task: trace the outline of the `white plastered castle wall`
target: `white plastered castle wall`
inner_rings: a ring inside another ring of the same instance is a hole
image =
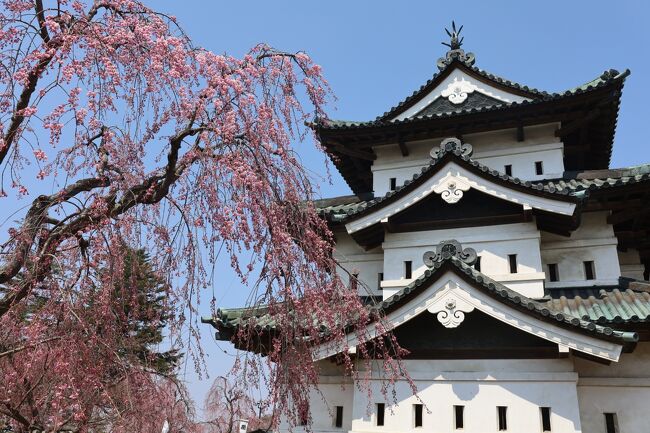
[[[405,233],[387,233],[382,247],[384,251],[384,279],[382,283],[384,299],[389,297],[422,275],[427,269],[422,260],[423,254],[427,251],[435,250],[435,246],[441,241],[452,239],[459,241],[465,247],[474,248],[481,258],[481,271],[488,276],[525,295],[533,298],[543,296],[543,283],[545,276],[541,269],[541,257],[539,253],[540,234],[533,222],[490,226],[488,231],[483,227],[474,227]],[[518,273],[510,273],[508,258],[510,254],[517,254]],[[404,261],[413,261],[413,278],[407,280],[404,276]]]
[[[379,286],[379,274],[383,272],[384,266],[384,258],[382,248],[376,248],[370,251],[366,251],[356,243],[346,231],[342,230],[335,231],[336,243],[334,257],[345,269],[337,269],[337,272],[345,284],[349,284],[350,273],[358,272],[358,291],[361,296],[377,296],[381,295],[381,290]]]
[[[623,353],[618,362],[607,365],[603,365],[575,357],[575,371],[580,375],[577,388],[583,431],[591,433],[605,433],[604,413],[616,413],[620,432],[645,432],[649,430],[650,420],[650,415],[648,411],[648,403],[650,399],[650,373],[648,369],[650,362],[650,343],[642,342],[638,343],[633,353]]]
[[[560,281],[554,282],[546,281],[546,287],[573,287],[599,285],[613,285],[618,284],[618,279],[621,274],[617,249],[617,240],[611,225],[607,224],[606,219],[609,212],[591,212],[583,213],[580,227],[568,237],[542,232],[541,241],[541,255],[545,271],[548,264],[553,263],[558,265]],[[584,268],[584,261],[594,261],[595,280],[586,280]]]
[[[620,275],[643,280],[644,268],[635,249],[624,253],[617,251],[617,241],[611,225],[606,223],[607,212],[590,212],[583,214],[580,227],[568,237],[538,231],[533,222],[492,226],[487,230],[483,227],[474,227],[406,233],[387,233],[383,246],[366,252],[344,231],[337,232],[336,257],[348,272],[358,271],[360,280],[359,291],[360,295],[391,296],[420,276],[427,269],[422,262],[424,252],[433,250],[441,240],[456,239],[465,247],[474,248],[481,257],[481,271],[492,278],[525,295],[534,298],[543,296],[544,288],[565,287],[576,287],[617,284]],[[584,261],[594,261],[595,280],[585,280]],[[557,264],[560,280],[556,282],[549,281],[548,267],[550,263]],[[509,273],[508,254],[517,254],[518,270],[516,274]],[[413,272],[411,280],[404,277],[404,261],[413,261]],[[348,273],[338,270],[344,282],[348,284]],[[379,287],[379,273],[383,274],[382,290]]]
[[[642,280],[644,279],[644,274],[645,266],[641,263],[638,250],[634,249],[630,249],[624,252],[622,251],[618,251],[618,257],[620,265],[621,272],[621,276]]]
[[[474,150],[472,159],[500,172],[504,172],[506,164],[512,165],[512,176],[525,180],[537,180],[561,177],[564,170],[563,151],[563,143],[553,134],[559,125],[555,123],[525,127],[525,141],[519,142],[516,138],[517,133],[515,129],[511,129],[464,135],[462,140],[472,145]],[[377,156],[372,166],[373,178],[373,188],[375,196],[383,196],[389,191],[390,179],[395,177],[397,186],[402,184],[430,162],[429,152],[446,137],[406,143],[410,155],[403,156],[397,144],[377,146],[373,148]],[[542,161],[543,172],[540,176],[535,173],[535,161]]]
[[[350,431],[352,422],[352,411],[355,387],[351,378],[344,375],[343,367],[328,360],[318,361],[319,377],[319,383],[317,389],[310,390],[309,401],[309,407],[312,420],[311,431],[320,432],[333,432]],[[335,427],[336,405],[344,407],[342,428]],[[283,416],[280,420],[279,432],[289,431],[289,425]],[[300,433],[306,430],[303,426],[295,426],[292,431]]]
[[[605,433],[604,413],[616,413],[620,432],[645,432],[650,422],[646,403],[650,400],[650,374],[646,368],[650,361],[650,343],[643,342],[638,344],[634,352],[622,354],[618,362],[605,365],[574,356],[562,359],[498,360],[404,360],[404,366],[417,386],[419,398],[429,407],[431,414],[425,409],[423,415],[423,428],[413,427],[413,404],[419,403],[405,380],[399,381],[396,389],[397,405],[382,395],[380,368],[374,367],[370,386],[373,393],[369,399],[365,390],[359,390],[331,361],[321,361],[319,392],[312,392],[311,404],[314,432],[369,432],[388,433],[430,431],[445,433],[455,432],[453,422],[453,405],[464,405],[464,432],[496,431],[496,406],[508,406],[508,431],[534,432],[541,431],[539,407],[550,407],[552,431],[562,433],[576,432]],[[386,403],[385,426],[376,426],[376,403]],[[333,414],[336,405],[344,406],[343,428],[335,428]],[[288,431],[284,422],[279,430]]]
[[[386,399],[381,392],[381,376],[378,368],[374,369],[371,384],[372,395],[370,401],[366,392],[355,390],[351,428],[354,432],[383,432],[390,433],[426,431],[445,433],[455,432],[453,405],[464,406],[464,433],[484,433],[488,431],[497,431],[497,406],[507,406],[508,431],[519,432],[530,432],[541,431],[540,406],[555,408],[552,412],[553,432],[572,433],[581,432],[576,390],[577,374],[573,373],[571,363],[566,360],[415,360],[405,362],[405,367],[417,388],[418,398],[412,395],[411,387],[405,379],[395,385],[397,404],[393,403],[390,396]],[[414,404],[425,403],[430,411],[423,410],[423,428],[414,427]],[[375,403],[386,403],[385,427],[376,426]]]

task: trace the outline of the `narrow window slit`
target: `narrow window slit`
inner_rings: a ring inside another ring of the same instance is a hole
[[[512,176],[512,165],[508,164],[509,165],[505,165],[504,168],[505,174],[509,176]]]
[[[404,264],[404,271],[405,279],[411,279],[412,277],[412,261],[405,261]]]
[[[459,405],[455,405],[454,408],[454,417],[455,421],[454,425],[455,429],[463,429],[464,427],[464,406]]]
[[[551,432],[551,418],[550,420],[551,411],[550,407],[541,407],[540,410],[541,413],[542,429],[543,432]]]
[[[298,409],[298,413],[299,421],[298,419],[299,426],[307,426],[307,425],[309,421],[309,407],[307,406],[302,406]]]
[[[358,288],[358,279],[359,273],[357,272],[353,272],[350,277],[350,282],[349,286],[352,291],[356,291]]]
[[[377,426],[384,426],[385,414],[385,404],[383,403],[377,403],[377,419],[376,417]]]
[[[423,405],[421,404],[414,404],[414,427],[422,427],[423,423]]]
[[[588,280],[593,280],[595,279],[595,275],[594,262],[592,261],[585,261],[584,264],[585,279]]]
[[[341,428],[343,424],[343,406],[336,406],[335,423],[335,427],[337,428]]]
[[[559,280],[558,265],[556,264],[548,264],[549,277],[549,281],[554,282],[560,281]]]
[[[396,178],[390,178],[389,181],[389,187],[390,191],[395,191],[396,189]]]
[[[508,257],[509,267],[510,273],[517,273],[518,271],[517,259],[517,255],[515,254],[509,254]]]
[[[543,162],[541,161],[536,161],[535,164],[535,169],[536,175],[542,175],[543,173]]]
[[[497,407],[498,415],[498,430],[501,431],[506,431],[507,429],[507,407],[503,406],[499,406]]]
[[[618,428],[617,417],[616,413],[604,413],[605,421],[606,433],[618,433]]]

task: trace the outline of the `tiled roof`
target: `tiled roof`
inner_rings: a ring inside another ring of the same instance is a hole
[[[469,66],[459,61],[454,61],[448,65],[442,70],[432,76],[428,81],[406,98],[380,116],[375,120],[385,120],[395,115],[402,110],[403,107],[418,99],[422,96],[427,93],[435,87],[435,83],[448,71],[456,67],[467,70],[503,86],[505,86],[517,91],[523,91],[530,95],[530,97],[537,97],[539,98],[550,95],[546,92],[542,91],[505,79],[473,66]]]
[[[550,101],[558,100],[568,97],[590,92],[607,86],[616,82],[622,82],[631,72],[627,69],[621,73],[615,70],[606,71],[597,78],[581,86],[562,92],[550,93],[535,91],[536,97],[518,102],[502,103],[477,107],[473,107],[463,110],[427,113],[399,120],[389,120],[396,111],[413,98],[423,92],[426,85],[411,96],[383,115],[371,121],[325,120],[321,121],[318,126],[324,129],[332,130],[343,129],[358,129],[381,126],[396,125],[437,118],[443,118],[474,113],[480,113],[508,109],[512,107],[532,105]]]
[[[562,326],[586,332],[598,334],[601,336],[626,341],[635,341],[638,337],[635,333],[618,331],[608,327],[599,325],[572,315],[556,308],[552,305],[526,297],[498,282],[490,278],[454,257],[437,262],[419,278],[389,298],[378,304],[377,308],[385,311],[389,311],[432,283],[436,279],[435,274],[448,269],[454,270],[458,274],[476,283],[478,287],[486,291],[491,295],[521,310],[526,311],[540,319],[546,321],[553,320]]]
[[[447,98],[441,97],[436,99],[416,113],[413,117],[421,117],[430,116],[443,113],[451,113],[467,111],[474,108],[478,109],[506,104],[508,103],[476,91],[475,92],[469,93],[463,102],[459,103],[453,103]]]
[[[560,188],[554,183],[522,181],[518,178],[509,176],[496,170],[490,168],[462,154],[459,150],[448,151],[444,150],[426,166],[422,168],[420,173],[413,174],[412,180],[408,180],[394,190],[381,197],[374,198],[366,201],[362,200],[356,202],[352,200],[337,204],[318,208],[320,214],[333,221],[339,221],[363,214],[396,200],[416,188],[425,180],[436,172],[443,162],[451,158],[468,168],[481,173],[500,182],[505,182],[516,188],[523,188],[534,194],[565,199],[570,196],[571,189]]]
[[[646,164],[637,166],[619,169],[595,170],[579,172],[571,172],[565,173],[564,179],[557,179],[545,181],[548,185],[554,185],[556,188],[567,189],[573,192],[577,192],[587,190],[598,190],[629,185],[650,180],[650,164]]]
[[[573,196],[584,192],[625,186],[650,181],[650,164],[625,168],[576,172],[567,172],[563,178],[544,180],[533,182],[527,182],[508,177],[512,181],[531,187],[539,191],[540,185],[543,191],[554,193],[567,194]],[[332,221],[342,221],[367,209],[389,198],[405,188],[409,184],[405,184],[397,188],[395,192],[390,192],[384,196],[368,200],[364,200],[355,195],[347,196],[316,202],[316,206],[320,214]],[[432,161],[430,165],[423,168],[423,172],[415,175],[413,181],[430,169],[436,161]],[[494,170],[487,169],[489,173],[502,179],[507,176]],[[461,157],[465,160],[472,161],[484,171],[484,166],[466,157]]]
[[[437,262],[420,277],[394,295],[380,302],[369,307],[388,313],[431,285],[445,271],[450,270],[465,279],[475,284],[476,287],[505,303],[519,310],[545,321],[549,321],[563,327],[587,334],[594,334],[600,338],[624,342],[633,342],[638,340],[638,335],[633,332],[619,331],[574,314],[573,310],[557,306],[555,300],[547,301],[540,301],[531,299],[520,294],[495,281],[454,257],[449,257]],[[246,326],[252,317],[257,328],[269,330],[274,329],[276,323],[266,309],[263,307],[259,308],[217,310],[217,317],[201,319],[205,323],[209,323],[218,330],[233,329],[239,326]]]
[[[550,308],[581,319],[601,324],[613,324],[650,322],[650,285],[646,282],[629,282],[622,278],[620,286],[612,287],[570,288],[549,290],[551,299],[544,303]]]
[[[247,325],[254,317],[254,321],[256,328],[264,330],[270,330],[275,328],[276,322],[265,306],[251,308],[240,308],[218,309],[215,317],[205,317],[201,319],[202,323],[210,324],[218,330],[229,329],[235,329],[242,325]]]

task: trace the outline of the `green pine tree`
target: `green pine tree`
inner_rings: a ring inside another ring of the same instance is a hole
[[[149,256],[144,250],[127,249],[125,253],[123,276],[118,279],[114,289],[115,298],[113,304],[118,311],[114,313],[122,320],[125,341],[129,341],[128,346],[122,348],[122,354],[137,359],[145,365],[156,371],[167,374],[173,371],[182,357],[176,350],[158,351],[158,347],[163,340],[164,336],[163,331],[168,322],[170,310],[167,304],[167,283],[159,278],[152,267]]]

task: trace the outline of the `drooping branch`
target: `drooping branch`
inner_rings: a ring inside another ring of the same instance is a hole
[[[33,426],[82,430],[105,423],[119,431],[160,432],[150,418],[187,420],[185,413],[176,413],[176,395],[162,389],[148,370],[160,358],[144,356],[131,326],[133,311],[173,335],[188,334],[191,339],[180,348],[200,366],[201,351],[195,319],[201,292],[215,284],[209,269],[227,259],[244,286],[256,274],[249,299],[274,305],[277,321],[286,332],[270,343],[268,386],[278,412],[294,413],[289,401],[304,403],[317,374],[310,358],[310,344],[331,328],[330,336],[345,337],[340,325],[362,314],[358,298],[333,274],[332,236],[325,223],[306,202],[313,194],[309,173],[301,166],[292,143],[308,134],[303,122],[322,112],[329,91],[318,68],[305,53],[283,53],[260,44],[240,59],[195,48],[172,18],[151,10],[136,0],[94,1],[83,10],[83,1],[57,3],[56,9],[45,9],[42,0],[6,0],[16,5],[7,16],[15,20],[16,41],[0,38],[8,46],[26,41],[7,62],[19,72],[0,76],[7,96],[0,104],[3,146],[0,163],[10,170],[11,194],[36,197],[10,230],[0,256],[0,348],[0,394],[15,395],[8,406]],[[150,252],[154,279],[166,282],[161,291],[141,298],[126,249]],[[163,295],[169,307],[153,314],[146,307]],[[37,181],[20,182],[34,175],[27,167],[38,167]],[[147,328],[141,336],[145,342],[153,342]],[[59,335],[55,344],[37,344]],[[265,374],[259,364],[249,370]],[[53,366],[41,371],[26,366]]]
[[[29,277],[20,282],[18,288],[0,300],[0,317],[7,313],[12,305],[24,298],[35,283],[42,280],[50,271],[51,257],[55,254],[56,248],[65,240],[88,229],[92,225],[101,223],[103,218],[117,218],[138,204],[154,204],[160,202],[169,192],[170,186],[201,156],[199,151],[188,157],[179,165],[179,153],[184,140],[199,133],[203,129],[188,127],[173,136],[169,141],[170,145],[166,166],[148,177],[142,182],[122,192],[122,199],[115,204],[115,192],[98,199],[112,205],[107,214],[101,215],[95,214],[88,208],[84,209],[64,224],[58,224],[47,230],[48,234],[42,237],[46,239],[38,255],[44,258],[31,271]],[[6,285],[23,269],[28,255],[44,225],[50,222],[47,211],[53,206],[67,201],[83,192],[88,192],[98,188],[104,188],[110,185],[108,178],[103,178],[91,178],[80,180],[57,193],[49,196],[39,196],[33,203],[21,227],[21,232],[12,256],[0,270],[0,284]]]

